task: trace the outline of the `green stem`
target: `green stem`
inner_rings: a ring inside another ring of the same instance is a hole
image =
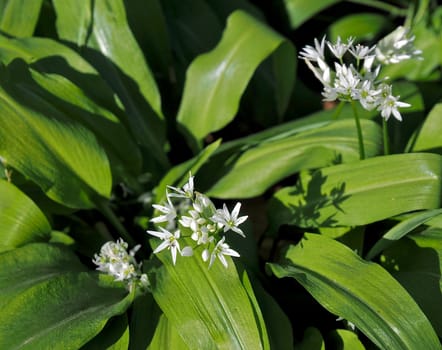
[[[382,118],[383,139],[384,151],[384,155],[389,155],[390,153],[390,148],[388,131],[388,127],[387,122],[385,118]]]
[[[363,136],[360,121],[355,103],[354,101],[351,101],[351,104],[353,111],[355,119],[356,126],[358,138],[359,148],[360,154],[360,158],[361,160],[365,159],[365,151],[364,147]]]
[[[369,0],[346,0],[349,2],[365,5],[370,7],[379,9],[387,12],[393,15],[394,16],[406,16],[408,11],[406,10],[408,9],[399,8],[393,5],[383,2],[385,1]]]
[[[345,103],[344,101],[340,101],[338,105],[335,109],[333,114],[332,117],[333,120],[337,120],[342,110]]]
[[[116,216],[115,214],[109,206],[107,202],[102,199],[100,199],[96,201],[96,203],[97,207],[100,211],[109,221],[121,237],[131,246],[135,245],[136,242],[132,238]]]

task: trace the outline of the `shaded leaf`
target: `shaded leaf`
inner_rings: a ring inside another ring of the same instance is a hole
[[[158,350],[167,349],[186,350],[190,349],[183,340],[173,325],[168,320],[164,314],[160,316],[160,318],[155,330],[154,336],[147,350]]]
[[[317,301],[329,311],[351,322],[378,346],[383,349],[411,349],[415,348],[440,349],[440,343],[430,323],[415,302],[399,283],[379,265],[364,261],[350,249],[339,242],[314,234],[306,234],[304,239],[296,246],[290,246],[285,255],[286,262],[280,264],[269,264],[270,268],[277,277],[294,277]]]
[[[437,216],[442,214],[442,209],[436,209],[423,212],[417,213],[396,225],[391,229],[385,233],[382,237],[370,250],[366,256],[367,261],[372,259],[395,241],[400,239],[412,231],[419,226],[432,219]]]
[[[437,228],[429,228],[421,233],[410,235],[401,240],[396,242],[389,248],[384,251],[380,258],[381,263],[407,290],[413,297],[422,309],[431,322],[439,337],[442,336],[442,281],[441,277],[442,261],[442,230]]]
[[[287,15],[289,19],[292,30],[297,28],[309,19],[321,11],[328,7],[338,3],[343,0],[326,0],[316,1],[294,0],[283,0],[284,4]]]
[[[365,40],[370,41],[377,37],[380,32],[390,23],[386,16],[379,14],[366,12],[368,13],[356,13],[342,17],[332,23],[328,30],[331,42],[336,42],[338,36],[345,41],[349,38],[352,37],[359,41]]]

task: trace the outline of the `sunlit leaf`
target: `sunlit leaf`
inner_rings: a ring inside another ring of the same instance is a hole
[[[0,302],[2,309],[0,316],[0,347],[6,349],[78,349],[98,333],[105,325],[108,319],[125,311],[133,298],[132,294],[128,294],[125,288],[105,287],[100,286],[96,275],[85,271],[85,267],[81,265],[76,257],[66,249],[48,244],[30,244],[20,248],[0,254],[0,263],[2,267],[0,271]]]
[[[388,218],[403,213],[418,210],[439,208],[442,170],[442,157],[435,154],[416,153],[384,156],[377,157],[321,169],[309,174],[304,174],[296,186],[284,188],[276,193],[272,202],[270,217],[274,225],[288,223],[304,227],[333,226],[349,226],[366,224]]]
[[[278,77],[275,88],[279,111],[283,112],[287,106],[293,84],[294,62],[295,58],[293,46],[282,37],[271,29],[249,15],[242,11],[235,11],[229,18],[222,38],[216,48],[194,60],[188,70],[184,92],[178,115],[178,120],[190,137],[191,142],[199,142],[210,132],[219,130],[228,124],[234,117],[238,109],[240,99],[248,83],[259,64],[273,53],[275,66],[282,61],[289,63],[285,65],[285,75]],[[260,41],[260,45],[256,45],[256,40]]]
[[[189,348],[194,349],[231,348],[246,349],[262,349],[263,346],[259,329],[252,305],[239,277],[232,260],[227,257],[229,265],[227,269],[218,261],[208,270],[208,264],[203,262],[197,251],[193,258],[180,258],[174,267],[169,252],[163,252],[158,255],[164,265],[157,269],[154,274],[149,277],[152,282],[152,291],[155,299],[170,323],[175,328]]]
[[[162,120],[161,99],[156,83],[140,49],[128,25],[123,0],[111,0],[79,2],[75,0],[57,0],[53,2],[57,15],[57,30],[60,37],[77,45],[82,55],[92,64],[118,95],[126,110],[128,122],[137,142],[145,146],[151,154],[155,158],[164,166],[168,163],[163,150],[164,138],[164,128]]]
[[[44,215],[39,209],[35,203],[16,187],[12,184],[4,180],[0,180],[0,251],[7,250],[30,242],[37,241],[48,240],[50,236],[51,228],[49,223]]]
[[[32,36],[34,32],[39,16],[43,0],[35,0],[31,1],[21,0],[0,0],[0,32],[6,33],[11,36],[20,37]]]
[[[220,153],[213,156],[210,163],[203,169],[206,179],[210,179],[213,185],[207,189],[211,196],[222,198],[249,198],[262,194],[273,185],[279,181],[304,169],[312,169],[342,162],[352,162],[359,158],[358,140],[353,120],[343,120],[341,121],[312,124],[304,130],[294,135],[289,135],[294,130],[271,137],[266,140],[245,145],[233,152],[229,151],[224,154]],[[379,127],[373,122],[363,120],[365,150],[370,157],[377,154],[381,144]]]
[[[28,97],[30,101],[36,97],[30,91],[20,90],[9,79],[8,70],[4,67],[0,67],[0,79],[2,87],[0,89],[0,121],[2,126],[0,130],[0,155],[12,167],[38,184],[47,195],[52,199],[67,206],[77,208],[86,208],[94,206],[94,198],[100,196],[109,197],[112,183],[112,179],[108,159],[104,151],[97,141],[93,133],[78,123],[73,122],[61,112],[46,102],[40,100],[41,108],[39,112],[14,97],[17,93],[22,98]]]
[[[306,234],[304,239],[295,246],[290,246],[285,255],[286,261],[281,264],[269,264],[270,268],[277,277],[293,277],[323,306],[331,312],[351,322],[378,346],[383,349],[412,349],[416,348],[439,349],[440,343],[430,323],[416,303],[398,282],[385,270],[381,266],[363,260],[349,248],[338,242],[315,234]]]

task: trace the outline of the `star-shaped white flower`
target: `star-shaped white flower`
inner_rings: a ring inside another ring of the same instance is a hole
[[[320,60],[324,61],[324,57],[325,39],[326,37],[324,36],[321,41],[321,43],[319,43],[319,42],[316,38],[314,39],[315,47],[309,46],[311,45],[306,45],[300,53],[300,58],[305,59],[311,61],[316,61]]]
[[[334,44],[330,42],[326,42],[330,50],[333,54],[334,56],[340,60],[342,60],[342,58],[349,48],[351,47],[354,40],[353,38],[348,38],[347,43],[346,45],[342,42],[340,37],[338,37],[336,43]]]
[[[217,223],[220,228],[223,228],[224,232],[231,230],[239,234],[244,237],[245,236],[242,230],[237,227],[246,220],[249,216],[244,216],[238,217],[239,212],[241,205],[239,201],[235,206],[231,213],[229,211],[226,205],[224,204],[222,209],[218,209],[216,213],[211,218],[213,222]]]
[[[182,188],[182,189],[171,186],[166,186],[174,192],[168,194],[169,197],[173,197],[189,199],[193,199],[194,195],[194,176],[189,175],[189,179],[188,181]]]
[[[213,264],[217,257],[226,268],[228,267],[227,259],[226,261],[225,255],[236,257],[238,257],[241,255],[239,253],[232,249],[231,249],[227,243],[224,243],[225,239],[225,237],[224,237],[219,241],[218,242],[210,255],[209,268],[213,265]],[[203,253],[202,257],[204,261],[207,261],[209,257],[209,251],[206,249]]]
[[[173,263],[175,266],[176,262],[177,251],[181,253],[179,242],[180,235],[180,231],[176,230],[174,234],[170,232],[162,227],[158,227],[161,231],[152,231],[148,230],[147,232],[150,234],[163,240],[163,241],[153,252],[155,254],[165,249],[170,249]]]
[[[163,214],[163,215],[158,216],[151,219],[150,221],[154,223],[160,223],[165,222],[172,223],[176,217],[177,215],[175,207],[168,196],[167,197],[167,202],[163,205],[153,204],[152,206]]]

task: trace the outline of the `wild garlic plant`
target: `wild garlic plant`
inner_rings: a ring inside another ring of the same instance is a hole
[[[321,41],[314,39],[314,46],[306,45],[298,56],[303,59],[315,76],[323,85],[323,96],[325,101],[333,101],[350,102],[353,109],[359,141],[360,158],[364,159],[365,155],[362,132],[355,102],[359,102],[362,107],[367,110],[375,109],[380,112],[383,122],[384,146],[384,153],[389,154],[389,143],[386,123],[392,114],[396,120],[403,121],[398,108],[410,107],[410,104],[399,101],[400,96],[394,96],[392,92],[392,85],[386,83],[387,79],[378,79],[382,65],[395,64],[413,58],[421,59],[421,51],[416,49],[413,44],[415,36],[410,36],[408,28],[400,26],[381,40],[376,45],[370,46],[355,44],[355,38],[349,38],[344,42],[339,36],[334,44],[324,36]],[[334,60],[331,66],[327,62],[326,47],[330,52]]]
[[[135,259],[135,253],[141,248],[141,244],[136,246],[128,252],[128,244],[120,238],[116,242],[110,241],[105,243],[101,248],[99,254],[95,254],[93,261],[98,267],[96,269],[114,277],[116,281],[121,281],[125,282],[128,290],[131,291],[138,286],[142,290],[148,290],[149,286],[149,281],[147,275],[141,272],[142,263],[137,263]]]
[[[163,240],[153,252],[158,253],[166,249],[170,250],[173,264],[176,264],[178,254],[185,257],[192,256],[196,250],[200,250],[203,261],[208,263],[209,269],[217,258],[227,269],[228,265],[225,256],[239,257],[240,253],[230,248],[225,241],[227,232],[231,231],[244,237],[244,233],[238,226],[247,220],[247,216],[239,216],[241,203],[236,203],[231,213],[225,203],[222,209],[217,209],[211,200],[205,195],[194,190],[194,176],[190,175],[188,181],[182,188],[168,186],[166,193],[166,202],[162,204],[154,204],[153,207],[161,214],[150,220],[157,226],[159,230],[147,230],[149,234]]]

